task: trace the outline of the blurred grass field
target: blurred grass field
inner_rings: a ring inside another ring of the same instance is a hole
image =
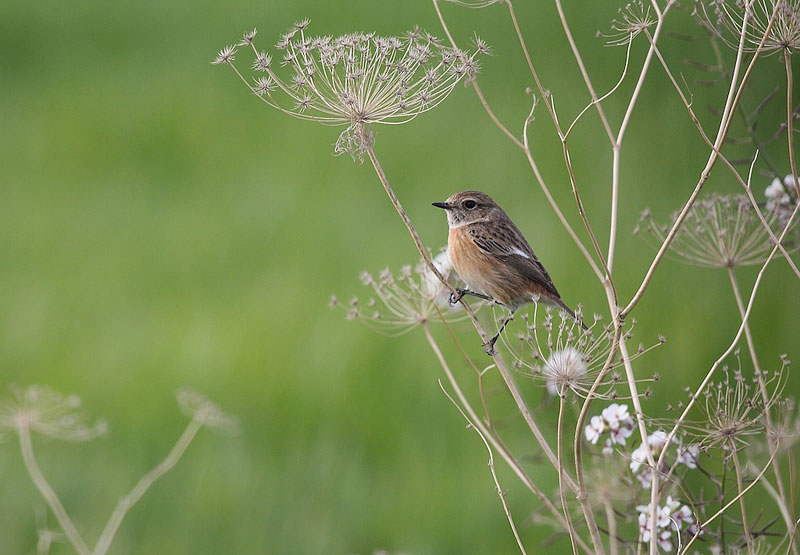
[[[188,384],[242,420],[242,434],[232,439],[203,430],[182,461],[130,512],[113,545],[112,553],[369,553],[376,549],[413,553],[506,553],[516,549],[487,470],[485,450],[438,388],[442,374],[419,331],[389,340],[327,308],[329,296],[365,295],[357,274],[415,262],[415,249],[369,166],[331,155],[338,130],[291,119],[258,104],[228,69],[209,65],[216,51],[255,26],[264,47],[296,20],[310,16],[313,33],[334,34],[363,29],[397,35],[417,24],[442,35],[430,2],[245,2],[230,6],[207,1],[41,3],[6,0],[0,7],[0,367],[0,396],[9,384],[44,384],[83,397],[86,413],[109,419],[111,435],[84,445],[36,440],[41,465],[90,544],[97,537],[117,499],[165,455],[187,422],[173,399],[176,388]],[[429,205],[460,189],[477,188],[494,195],[524,232],[569,304],[582,303],[588,312],[604,312],[605,297],[531,178],[526,161],[489,121],[471,90],[459,86],[442,106],[405,126],[375,128],[377,153],[424,241],[434,249],[447,242],[443,215]],[[617,279],[623,300],[632,296],[654,253],[630,231],[647,205],[664,221],[693,188],[708,154],[661,71],[654,66],[624,146]],[[651,342],[662,332],[669,343],[638,361],[642,373],[662,372],[652,401],[656,414],[700,377],[733,336],[737,312],[725,274],[665,262],[637,312],[637,338]],[[462,10],[446,5],[446,15],[462,41],[477,31],[497,52],[483,61],[482,83],[499,116],[517,131],[528,112],[528,78],[502,8]],[[776,366],[780,352],[797,360],[800,298],[794,277],[779,259],[767,272],[751,320],[765,367]],[[565,114],[578,112],[588,99],[550,4],[517,6],[537,66]],[[35,553],[37,509],[43,508],[12,438],[0,445],[0,553]],[[590,113],[573,136],[573,157],[587,209],[606,243],[610,152],[596,117]],[[624,50],[606,48],[594,31],[607,29],[617,5],[571,6],[568,14],[599,91],[614,85],[624,62]],[[544,110],[530,130],[539,165],[574,226],[580,229],[558,144]],[[517,522],[523,524],[536,504],[504,467],[499,472]],[[702,43],[665,38],[664,50],[693,81],[683,57],[711,61]],[[781,63],[768,58],[748,101],[781,82]],[[533,547],[551,535],[546,528],[522,524],[522,537]],[[472,386],[471,371],[441,333],[455,370]],[[708,188],[738,193],[720,165]],[[460,335],[478,362],[484,356],[467,324]],[[691,18],[679,11],[670,25],[685,33]],[[619,122],[622,95],[608,101],[609,116]],[[772,158],[788,170],[785,152],[776,148]],[[739,278],[748,288],[756,272],[745,268]],[[555,420],[545,404],[540,413],[545,424]],[[779,101],[767,107],[765,118],[782,110]],[[715,129],[713,114],[703,110],[704,123]],[[713,90],[702,100],[719,101],[722,91]],[[800,380],[791,375],[788,388],[797,393]],[[71,553],[66,544],[56,544],[52,553]],[[641,43],[631,65],[641,64]],[[559,538],[554,553],[569,546]]]

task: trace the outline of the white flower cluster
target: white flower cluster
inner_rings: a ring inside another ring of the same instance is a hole
[[[771,211],[784,207],[793,207],[794,204],[793,199],[795,189],[793,176],[790,174],[785,176],[782,180],[776,177],[764,191],[765,196],[767,199],[766,204],[766,208]]]
[[[591,418],[589,424],[585,428],[585,438],[593,444],[596,444],[602,435],[608,432],[609,436],[605,441],[603,452],[606,455],[610,455],[613,451],[613,444],[625,445],[627,438],[633,434],[634,428],[634,422],[628,411],[628,406],[614,403],[610,405],[602,411],[601,415],[596,415]]]
[[[645,445],[641,444],[631,455],[630,468],[644,487],[650,487],[652,476],[652,469],[642,465],[647,461]],[[695,445],[682,446],[678,445],[676,451],[676,459],[675,464],[683,464],[691,469],[696,468],[699,454],[699,448]],[[658,430],[648,436],[648,442],[654,458],[658,458],[661,452],[667,445],[667,434],[662,430]],[[673,438],[671,443],[678,444],[677,440]]]
[[[669,496],[663,506],[656,504],[656,540],[660,548],[665,551],[672,551],[672,533],[671,528],[679,533],[685,523],[689,532],[693,535],[694,521],[691,509],[686,505],[682,505],[680,501]],[[639,530],[642,535],[642,542],[649,543],[653,535],[650,529],[650,505],[639,505],[635,508],[639,513]]]

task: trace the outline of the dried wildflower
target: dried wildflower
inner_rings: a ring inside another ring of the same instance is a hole
[[[377,277],[367,272],[362,272],[361,280],[364,285],[371,287],[375,295],[363,305],[356,296],[344,307],[347,311],[347,318],[360,320],[375,329],[393,336],[402,335],[415,327],[432,319],[438,319],[439,314],[451,321],[463,319],[464,315],[460,304],[449,305],[449,291],[424,263],[420,262],[413,270],[410,265],[404,266],[396,277],[387,268],[380,272]],[[464,287],[454,270],[447,252],[443,251],[432,260],[442,275],[455,287]],[[341,306],[334,296],[330,306]]]
[[[188,416],[199,421],[202,425],[213,428],[232,434],[238,433],[238,419],[225,413],[215,404],[203,395],[186,387],[179,389],[176,393],[176,397],[181,410]]]
[[[75,395],[65,396],[45,386],[32,385],[24,389],[12,386],[10,399],[0,402],[0,437],[4,433],[18,433],[21,429],[30,430],[52,438],[70,441],[86,441],[107,433],[108,426],[104,420],[98,420],[91,424],[86,423],[83,417],[78,411],[81,405],[81,399]]]
[[[773,248],[770,237],[754,210],[748,197],[744,195],[726,195],[712,194],[708,198],[696,201],[689,211],[684,222],[677,232],[670,246],[670,254],[678,261],[703,267],[722,268],[762,264]],[[674,212],[669,225],[656,223],[649,210],[644,210],[634,231],[655,247],[663,243],[678,214]],[[764,216],[769,226],[776,233],[780,233],[781,210],[775,209],[765,211]],[[793,234],[784,238],[783,245],[788,250],[796,250],[799,244]],[[799,229],[795,224],[793,231]]]
[[[767,426],[767,437],[771,445],[784,452],[791,450],[800,438],[800,414],[797,409],[795,399],[793,398],[787,398],[775,404],[776,414],[772,417],[771,421]]]
[[[577,306],[576,319],[559,310],[559,323],[554,322],[552,308],[546,305],[541,323],[536,323],[540,307],[536,302],[530,312],[518,313],[515,320],[520,321],[509,324],[507,333],[500,337],[514,358],[513,367],[528,374],[536,381],[544,381],[549,393],[554,395],[564,390],[582,396],[588,392],[603,367],[610,352],[614,335],[613,326],[600,326],[601,316],[595,315],[592,324],[584,330],[579,322],[583,320],[581,306]],[[609,371],[594,396],[610,399],[617,398],[615,387],[619,381],[619,374]],[[631,358],[637,358],[654,347],[640,346]],[[623,333],[626,341],[631,340],[635,319],[628,330]],[[621,361],[616,357],[608,368],[612,370],[622,365]]]
[[[251,47],[255,56],[251,69],[268,74],[251,83],[234,64],[235,46],[222,50],[212,63],[230,65],[246,85],[266,104],[292,116],[325,124],[347,126],[336,141],[335,152],[339,154],[346,152],[361,158],[374,139],[368,126],[375,123],[396,124],[405,123],[440,104],[462,78],[472,76],[478,69],[476,55],[489,50],[484,41],[476,42],[476,50],[471,53],[442,46],[437,38],[417,28],[400,37],[380,37],[372,33],[355,33],[334,38],[329,36],[306,37],[309,19],[297,23],[279,39],[275,47],[283,52],[281,65],[285,70],[276,70],[269,55],[256,49],[254,42],[255,32],[247,33],[239,44]]]
[[[605,36],[608,40],[609,45],[614,46],[627,45],[639,34],[655,24],[656,20],[651,14],[651,9],[649,5],[646,8],[641,0],[633,0],[618,10],[618,17],[612,20],[611,25],[611,33]]]
[[[761,52],[766,55],[778,52],[786,52],[790,54],[800,43],[800,0],[753,0],[749,1],[735,0],[710,0],[699,3],[702,17],[721,39],[732,48],[738,49],[743,27],[745,40],[744,51],[755,52],[766,35]],[[771,27],[768,26],[775,13],[775,17]]]
[[[741,362],[737,352],[735,356],[736,366],[732,368],[726,365],[721,369],[722,377],[718,382],[710,382],[696,405],[701,413],[700,419],[685,421],[683,428],[703,449],[718,448],[727,453],[747,444],[750,437],[763,435],[765,430],[764,413],[780,402],[785,380],[786,363],[784,360],[780,369],[772,372],[763,372],[762,378],[769,393],[766,402],[762,396],[757,376],[745,377],[741,369]]]

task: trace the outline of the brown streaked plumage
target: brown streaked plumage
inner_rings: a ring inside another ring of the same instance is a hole
[[[469,289],[458,293],[489,297],[506,306],[511,312],[489,344],[487,351],[493,352],[493,346],[505,326],[520,306],[535,301],[547,303],[565,311],[575,318],[575,314],[562,300],[550,277],[519,230],[499,205],[487,194],[477,191],[462,191],[451,196],[444,202],[437,202],[432,205],[445,209],[449,226],[448,251],[454,267]]]

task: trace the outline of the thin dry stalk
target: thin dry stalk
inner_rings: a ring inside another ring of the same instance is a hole
[[[518,533],[508,506],[505,499],[505,494],[501,487],[495,471],[493,453],[485,436],[469,417],[465,413],[443,386],[441,379],[438,382],[443,392],[453,404],[468,423],[468,428],[475,430],[485,446],[489,455],[488,465],[494,482],[496,491],[501,501],[504,511],[513,533],[521,553],[525,555],[526,551]]]
[[[729,445],[731,452],[731,457],[734,464],[734,468],[737,484],[737,488],[741,513],[744,539],[748,550],[748,554],[752,555],[753,551],[753,542],[749,527],[746,506],[744,499],[743,482],[742,469],[741,469],[736,446],[733,441],[729,441]]]
[[[103,555],[107,552],[114,537],[129,509],[135,505],[153,484],[157,480],[172,469],[181,458],[199,430],[203,425],[203,416],[198,412],[192,419],[166,458],[150,471],[144,475],[129,493],[121,498],[108,521],[93,551],[93,555]]]
[[[750,75],[759,57],[760,49],[755,52],[744,73],[740,85],[736,86],[743,56],[746,31],[747,15],[744,20],[729,90],[720,120],[720,125],[707,162],[695,188],[679,214],[653,260],[637,291],[628,304],[621,312],[622,317],[627,316],[640,301],[654,274],[676,234],[685,219],[708,178],[711,170],[715,164],[730,127],[733,112],[738,105]],[[777,4],[769,22],[762,37],[762,46],[769,33],[777,15]]]
[[[81,555],[89,555],[90,551],[57,495],[43,474],[35,458],[29,429],[25,426],[19,426],[18,431],[19,441],[25,467],[35,485],[55,516],[74,549]]]
[[[567,530],[570,538],[573,554],[577,555],[576,539],[577,533],[572,522],[566,498],[566,493],[563,482],[564,472],[564,467],[562,455],[563,431],[564,404],[566,393],[566,387],[562,386],[559,392],[559,410],[557,426],[557,447],[558,465],[559,493],[565,520],[567,525]]]
[[[777,483],[779,501],[778,506],[787,528],[787,532],[793,529],[793,520],[788,512],[789,504],[781,474],[779,462],[775,460],[772,465],[773,473]],[[769,397],[761,368],[757,357],[749,323],[746,323],[744,329],[745,338],[757,378],[762,398],[766,407],[769,400]],[[728,272],[740,317],[744,318],[745,309],[737,279],[733,268],[728,268]],[[772,420],[770,410],[765,410],[764,415],[768,429],[772,428]],[[768,435],[768,441],[770,449],[778,449],[772,437]],[[797,546],[792,539],[792,550],[796,552]]]
[[[680,555],[688,553],[691,546],[705,528],[712,522],[721,516],[730,506],[739,501],[740,498],[761,481],[761,479],[771,465],[778,451],[774,449],[767,463],[749,485],[746,487],[732,499],[725,504],[714,514],[702,523],[698,523],[697,531],[678,554]]]
[[[743,179],[734,166],[720,151],[719,158],[742,187],[749,198],[752,206],[762,225],[769,235],[772,242],[779,245],[780,252],[796,276],[800,279],[800,271],[785,248],[778,242],[771,227],[761,211],[752,193],[750,185],[753,170],[759,151],[757,150],[750,166],[747,182]],[[709,148],[714,149],[714,145],[706,133],[695,113],[690,102],[677,82],[673,74],[658,48],[656,48],[656,54],[667,76],[681,99],[683,104],[700,135]],[[653,45],[651,35],[645,30],[646,35]]]
[[[423,327],[428,342],[461,404],[467,412],[470,420],[487,439],[491,442],[493,447],[498,451],[509,466],[532,493],[536,496],[561,524],[566,525],[560,512],[552,503],[548,497],[541,492],[514,457],[510,453],[485,426],[472,407],[459,385],[429,328],[428,324],[424,322]],[[588,545],[583,547],[588,552]]]

